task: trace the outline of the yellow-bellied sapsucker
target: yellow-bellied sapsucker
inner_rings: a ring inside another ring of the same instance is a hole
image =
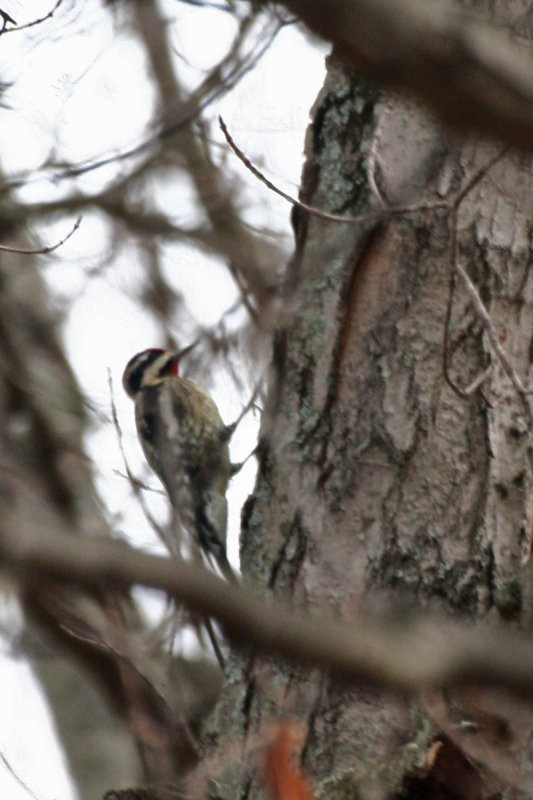
[[[165,486],[173,507],[188,530],[196,536],[201,547],[209,556],[213,556],[224,575],[235,582],[235,576],[226,555],[227,503],[225,493],[232,471],[228,443],[232,429],[224,425],[214,401],[204,389],[189,379],[180,377],[178,371],[180,358],[192,348],[188,347],[177,353],[155,349],[148,349],[135,355],[128,363],[123,375],[123,385],[126,392],[135,402],[135,415],[138,434],[147,461]]]

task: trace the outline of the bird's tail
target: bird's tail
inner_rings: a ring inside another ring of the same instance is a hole
[[[227,503],[225,496],[213,491],[203,493],[202,501],[196,505],[195,523],[198,539],[201,547],[208,556],[213,558],[226,579],[233,583],[239,583],[236,575],[227,558],[226,549]]]

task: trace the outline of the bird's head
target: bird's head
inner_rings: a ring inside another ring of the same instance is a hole
[[[129,396],[133,398],[145,387],[156,385],[165,379],[179,375],[179,360],[195,346],[196,342],[179,351],[167,351],[156,348],[149,348],[133,356],[128,363],[124,371],[122,381],[124,389]]]

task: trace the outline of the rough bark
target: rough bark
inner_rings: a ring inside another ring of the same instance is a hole
[[[308,136],[302,195],[304,202],[337,214],[360,214],[379,203],[367,180],[369,170],[388,206],[448,201],[448,206],[383,217],[379,223],[340,225],[296,213],[296,253],[289,271],[285,300],[291,312],[275,340],[269,403],[263,422],[260,468],[255,492],[244,510],[241,552],[243,571],[249,580],[303,608],[320,608],[348,620],[355,609],[376,613],[392,607],[432,605],[469,619],[493,615],[517,624],[524,612],[521,565],[529,545],[531,480],[529,411],[494,353],[481,319],[457,275],[450,329],[448,368],[463,388],[492,364],[481,390],[463,398],[446,382],[443,364],[445,322],[452,274],[452,236],[457,233],[458,259],[477,287],[518,377],[527,384],[531,368],[529,332],[532,326],[530,259],[531,172],[529,160],[512,155],[500,159],[467,194],[454,216],[450,211],[460,189],[498,150],[498,145],[447,136],[411,102],[380,94],[350,74],[334,56],[329,60],[327,83],[317,102]],[[307,732],[301,758],[317,783],[319,796],[384,797],[400,791],[405,777],[418,767],[438,731],[454,729],[450,708],[442,698],[393,697],[363,689],[345,690],[324,677],[250,656],[235,659],[208,736],[218,768],[215,796],[256,798],[264,793],[255,747],[267,738],[268,724],[281,715],[303,720]],[[511,737],[517,749],[507,769],[504,796],[514,796],[510,785],[528,787],[518,765],[527,752],[528,733]],[[466,752],[478,758],[484,741],[479,727]],[[493,787],[502,776],[495,759],[487,765],[495,774]],[[243,742],[244,759],[231,754],[236,742]]]
[[[307,143],[301,199],[324,210],[350,216],[378,208],[377,216],[350,226],[295,212],[296,250],[277,303],[272,303],[271,271],[255,287],[256,300],[267,309],[284,308],[275,334],[271,383],[262,426],[259,473],[255,492],[244,509],[241,552],[244,580],[303,609],[318,609],[350,623],[357,610],[391,626],[404,607],[435,607],[470,620],[490,616],[511,625],[530,624],[533,601],[522,567],[531,543],[531,415],[527,399],[516,390],[518,379],[527,386],[531,371],[532,289],[530,271],[531,166],[528,159],[511,154],[496,160],[457,204],[462,188],[498,151],[498,144],[447,135],[412,102],[380,93],[349,72],[345,45],[342,58],[331,57],[326,85],[317,102]],[[375,797],[434,796],[426,778],[436,779],[437,750],[452,764],[437,778],[451,796],[530,796],[533,788],[528,770],[532,724],[530,711],[503,694],[426,691],[402,697],[364,688],[344,689],[328,676],[241,652],[230,661],[219,705],[205,733],[211,796],[253,798],[266,792],[260,764],[270,724],[285,715],[303,722],[302,762],[315,781],[318,796]],[[3,530],[39,533],[43,526],[75,534],[105,531],[81,445],[85,418],[80,397],[59,348],[38,275],[8,255],[2,269],[0,406],[4,422],[0,436]],[[176,710],[157,690],[131,663],[137,630],[134,618],[123,640],[120,635],[99,652],[73,636],[78,656],[94,662],[109,690],[119,686],[123,707],[148,735],[149,772],[162,784],[177,771]],[[220,252],[253,286],[254,266],[262,261],[234,218],[228,228],[228,190],[206,191],[211,177],[200,196],[217,198],[208,217],[221,231]],[[180,95],[163,49],[162,24],[152,3],[137,8],[166,112]],[[72,599],[52,584],[25,586],[26,607],[60,634],[78,619],[66,613]],[[530,6],[518,0],[493,10],[515,30]],[[116,620],[113,597],[107,606],[89,598],[82,608]],[[479,375],[485,376],[475,392],[454,392],[449,377],[465,388]],[[202,161],[192,139],[186,155],[193,172]],[[422,206],[391,215],[383,206]],[[498,359],[494,343],[508,353],[508,362]],[[116,601],[126,618],[132,607]],[[157,797],[160,788],[135,795]],[[470,291],[458,267],[471,277]],[[455,290],[448,324],[450,290]]]

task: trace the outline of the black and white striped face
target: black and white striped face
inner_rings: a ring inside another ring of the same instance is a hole
[[[128,363],[124,371],[122,380],[124,389],[129,396],[133,398],[145,387],[155,385],[166,377],[178,375],[178,360],[179,354],[154,348],[150,348],[135,355]]]

